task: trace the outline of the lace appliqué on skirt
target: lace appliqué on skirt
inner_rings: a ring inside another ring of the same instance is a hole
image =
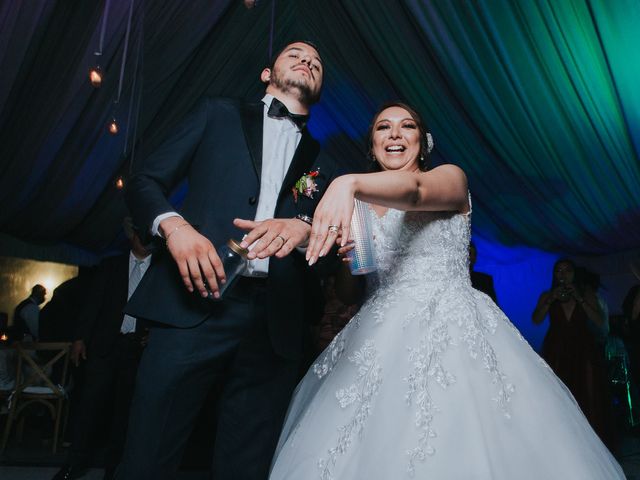
[[[378,354],[372,340],[367,340],[361,349],[358,350],[348,359],[357,366],[357,374],[356,381],[351,385],[336,392],[336,397],[341,408],[347,408],[355,404],[355,412],[348,423],[339,427],[337,445],[328,450],[328,458],[317,461],[321,480],[329,480],[333,479],[331,470],[335,465],[339,456],[345,453],[351,444],[354,434],[361,435],[367,418],[371,414],[373,398],[377,393],[382,382],[381,371]]]

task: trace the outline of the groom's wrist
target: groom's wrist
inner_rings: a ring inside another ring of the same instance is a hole
[[[299,214],[294,217],[294,218],[303,222],[310,226],[312,226],[313,220],[313,218],[305,214]]]
[[[303,225],[305,229],[305,233],[304,238],[295,248],[301,253],[306,253],[306,249],[308,245],[311,231],[312,222],[312,218],[303,214],[299,214],[293,219],[299,221]]]

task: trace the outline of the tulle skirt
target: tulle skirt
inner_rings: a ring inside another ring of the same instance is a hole
[[[274,480],[290,479],[391,480],[406,478],[478,480],[625,479],[621,468],[587,422],[570,392],[488,297],[461,281],[447,286],[427,285],[420,289],[389,286],[378,291],[325,350],[300,383],[293,398],[269,476]]]

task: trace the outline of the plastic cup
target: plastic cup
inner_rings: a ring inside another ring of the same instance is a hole
[[[351,229],[351,237],[355,244],[353,249],[347,253],[349,260],[350,270],[353,275],[361,275],[373,272],[377,269],[372,233],[371,218],[371,210],[366,203],[356,199],[350,227]]]

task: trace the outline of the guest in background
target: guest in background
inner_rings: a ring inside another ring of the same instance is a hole
[[[10,333],[8,325],[8,314],[4,312],[0,312],[0,393],[5,392],[9,392],[15,387],[15,380],[14,351],[8,348],[10,344]],[[0,413],[6,413],[6,408],[3,404],[0,408]],[[0,399],[2,399],[2,395],[0,395]]]
[[[30,340],[37,341],[39,337],[40,312],[39,305],[45,302],[46,294],[46,288],[40,284],[36,284],[32,289],[30,296],[18,304],[14,312],[14,317],[13,321],[16,332],[18,336],[17,340]]]
[[[627,344],[627,348],[631,357],[631,366],[635,380],[640,384],[640,282],[630,288],[622,302],[622,312],[626,318],[628,326],[629,334]],[[630,262],[629,268],[638,281],[640,281],[640,255]]]
[[[65,281],[55,288],[51,299],[42,309],[40,313],[40,340],[50,342],[60,342],[73,341],[77,326],[78,315],[85,302],[91,277],[92,269],[81,267],[79,275]]]
[[[493,279],[491,275],[481,272],[475,271],[474,268],[477,258],[477,250],[475,244],[471,241],[469,248],[469,264],[472,287],[486,294],[497,304],[497,296],[494,287]]]
[[[542,356],[557,375],[572,392],[583,412],[594,429],[605,443],[609,442],[608,413],[608,394],[603,350],[592,331],[604,328],[603,313],[594,290],[576,283],[576,265],[568,259],[561,259],[554,264],[551,290],[541,293],[532,317],[534,324],[541,324],[548,313],[550,321],[550,326],[543,343]]]
[[[583,267],[577,267],[575,274],[575,283],[582,286],[584,290],[594,294],[600,308],[600,313],[602,318],[602,322],[589,322],[588,324],[591,329],[594,336],[599,344],[604,346],[606,342],[609,331],[609,307],[602,293],[602,287],[599,275]]]
[[[631,374],[635,384],[640,387],[640,284],[636,284],[629,289],[623,301],[622,308],[623,313],[627,327],[628,335],[626,339],[626,345],[629,353]]]
[[[629,325],[637,329],[640,329],[640,283],[631,287],[628,291],[623,301],[622,309]]]
[[[628,331],[628,325],[624,315],[612,315],[610,319],[610,331],[605,342],[605,355],[608,365],[608,380],[610,384],[616,416],[616,437],[621,438],[619,433],[637,425],[640,420],[638,416],[638,395],[637,386],[634,382],[632,376],[629,351],[627,347]]]
[[[103,261],[93,279],[87,295],[85,307],[79,317],[78,331],[72,349],[72,360],[77,366],[81,360],[86,360],[84,385],[77,404],[71,440],[72,444],[66,465],[54,476],[54,480],[70,480],[82,477],[90,462],[91,444],[100,421],[111,403],[113,414],[108,426],[110,430],[105,460],[105,480],[112,478],[115,467],[120,460],[125,439],[130,407],[139,360],[146,341],[147,331],[137,319],[123,314],[123,307],[137,286],[150,264],[151,256],[132,227],[130,219],[125,219],[125,231],[131,242],[131,250],[128,254],[110,258]]]

